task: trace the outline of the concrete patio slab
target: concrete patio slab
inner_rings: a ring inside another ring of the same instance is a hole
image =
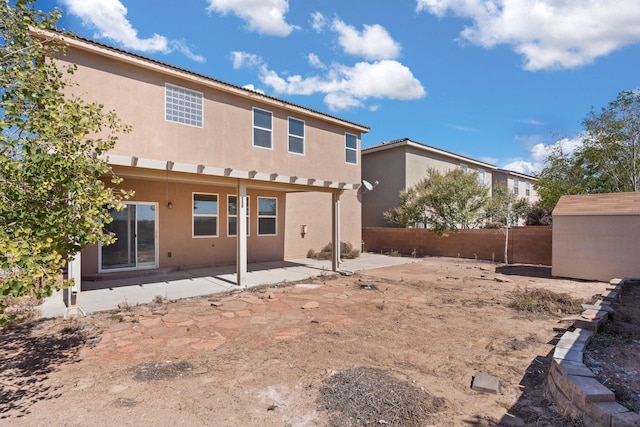
[[[165,274],[144,275],[143,270],[137,277],[123,277],[111,280],[89,281],[82,281],[82,290],[76,300],[76,306],[86,313],[116,309],[119,304],[137,305],[149,303],[157,298],[173,300],[210,295],[241,289],[287,282],[295,282],[319,276],[333,274],[330,261],[307,259],[295,259],[291,260],[249,264],[243,287],[237,287],[236,282],[235,266],[212,267],[172,271]],[[415,258],[397,257],[368,253],[363,253],[356,259],[344,260],[339,267],[341,272],[354,272],[414,262]],[[40,307],[41,317],[54,317],[65,316],[68,308],[62,291],[58,291],[51,297],[46,299]]]

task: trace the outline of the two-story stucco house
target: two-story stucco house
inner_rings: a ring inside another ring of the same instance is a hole
[[[311,249],[318,250],[329,242],[347,241],[358,247],[361,237],[361,215],[356,193],[361,181],[360,148],[361,134],[368,132],[368,127],[83,38],[57,34],[71,47],[59,62],[78,64],[73,78],[79,85],[71,89],[85,100],[102,103],[106,110],[115,110],[124,123],[132,126],[132,132],[120,136],[115,148],[108,153],[108,160],[115,174],[123,178],[122,188],[136,191],[124,210],[112,213],[114,221],[107,226],[118,238],[114,245],[89,247],[81,255],[82,274],[102,275],[131,270],[228,265],[236,264],[239,285],[248,263],[302,257]],[[338,255],[334,253],[333,267],[337,269]]]
[[[537,182],[537,178],[518,172],[502,169],[497,169],[492,173],[493,186],[502,185],[506,186],[509,191],[514,193],[519,198],[525,198],[532,204],[539,200],[539,197],[534,188],[534,183]]]
[[[362,149],[362,178],[370,182],[378,181],[376,188],[362,196],[362,221],[364,227],[388,227],[394,225],[384,218],[384,212],[398,205],[400,191],[410,187],[427,176],[427,170],[432,168],[444,173],[456,168],[477,172],[479,183],[489,188],[490,195],[496,185],[503,184],[520,197],[525,197],[532,203],[539,199],[533,188],[535,178],[527,175],[498,168],[494,165],[404,138],[382,143]]]
[[[379,182],[374,191],[368,192],[362,196],[363,227],[386,227],[394,225],[383,217],[383,213],[398,205],[400,191],[412,186],[426,177],[428,169],[432,168],[444,172],[457,168],[478,172],[478,178],[481,184],[487,186],[491,191],[492,175],[497,166],[404,138],[382,143],[362,149],[362,178],[370,182]]]

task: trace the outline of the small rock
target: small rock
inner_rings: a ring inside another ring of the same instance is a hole
[[[506,283],[512,283],[513,281],[513,280],[503,277],[495,277],[495,279],[493,279],[497,282]]]
[[[312,309],[319,308],[319,303],[316,301],[311,301],[301,307],[303,309]]]
[[[97,337],[93,337],[86,340],[86,345],[88,345],[92,346],[97,344],[101,342],[102,338],[102,336],[95,336]]]
[[[126,302],[122,302],[118,304],[118,308],[122,310],[124,309],[128,309],[129,308],[129,304],[125,301]]]
[[[219,307],[223,305],[223,303],[218,301],[214,301],[216,302],[211,302],[211,306],[215,307]]]

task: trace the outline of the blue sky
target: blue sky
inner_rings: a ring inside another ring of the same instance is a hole
[[[599,111],[624,90],[640,89],[640,0],[251,0],[47,0],[38,0],[37,7],[48,11],[57,6],[63,14],[58,26],[89,38],[241,86],[246,87],[371,127],[371,132],[362,136],[362,147],[404,137],[516,171],[532,173],[541,168],[545,153],[556,142],[575,148],[584,119],[592,107]]]

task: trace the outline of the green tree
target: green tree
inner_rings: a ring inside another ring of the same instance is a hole
[[[623,91],[598,114],[592,109],[583,123],[582,146],[572,152],[568,152],[561,144],[557,144],[547,157],[546,166],[538,175],[538,181],[534,186],[540,197],[542,207],[553,208],[561,196],[567,194],[583,194],[613,192],[640,192],[640,91]]]
[[[477,173],[468,173],[462,169],[453,169],[443,174],[439,171],[434,169],[428,169],[426,178],[421,180],[413,186],[401,192],[399,206],[391,209],[384,214],[389,221],[405,227],[411,227],[418,223],[424,223],[435,232],[441,234],[447,231],[456,231],[460,229],[473,228],[478,226],[482,223],[483,215],[482,211],[488,198],[488,188],[479,184]]]
[[[111,220],[109,209],[120,206],[120,200],[129,194],[108,188],[101,178],[110,174],[110,169],[104,158],[105,153],[115,145],[117,132],[128,130],[112,112],[104,112],[102,106],[68,95],[68,89],[72,84],[69,77],[75,70],[74,66],[60,67],[54,58],[65,53],[66,46],[52,33],[42,31],[53,28],[59,16],[58,12],[46,13],[36,10],[32,0],[0,0],[0,322],[7,319],[3,314],[13,298],[22,296],[45,297],[65,284],[58,281],[67,256],[73,256],[87,246],[99,242],[107,244],[114,240],[114,236],[103,231],[103,225]],[[112,182],[119,183],[119,179],[112,175]]]
[[[486,217],[489,221],[503,225],[510,226],[518,224],[519,220],[524,217],[529,206],[528,200],[524,197],[520,198],[514,193],[504,184],[499,184],[493,187],[493,194],[488,200],[485,209],[485,213]]]
[[[525,198],[518,198],[516,194],[509,190],[507,186],[503,184],[499,184],[494,187],[492,197],[488,200],[485,212],[487,219],[498,225],[502,230],[505,236],[504,253],[504,262],[508,265],[508,250],[509,228],[514,225],[517,225],[520,219],[523,218],[529,206],[529,201]]]

